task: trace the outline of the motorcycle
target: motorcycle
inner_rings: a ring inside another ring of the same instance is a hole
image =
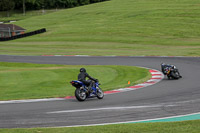
[[[163,68],[162,69],[162,70],[165,76],[166,74],[168,78],[169,79],[177,79],[182,78],[182,77],[179,72],[177,68],[175,67],[165,67]]]
[[[84,101],[88,98],[92,98],[97,97],[99,99],[103,99],[104,95],[104,94],[100,87],[98,86],[100,85],[98,81],[96,81],[94,86],[92,88],[92,92],[90,92],[88,88],[83,82],[74,80],[70,82],[72,86],[74,86],[76,88],[75,92],[75,96],[78,101]]]

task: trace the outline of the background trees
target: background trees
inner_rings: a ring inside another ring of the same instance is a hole
[[[7,11],[7,15],[9,18],[10,14],[9,16],[9,11],[14,9],[15,6],[15,2],[12,0],[1,0],[0,3],[0,10],[3,11]]]
[[[61,8],[70,8],[78,6],[85,5],[98,2],[106,1],[108,0],[0,0],[0,11],[9,11],[14,9],[17,10],[22,10],[25,15],[25,13],[26,10],[36,10],[46,8],[44,9]]]

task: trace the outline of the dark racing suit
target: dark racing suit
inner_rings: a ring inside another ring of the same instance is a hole
[[[166,64],[161,64],[161,69],[164,75],[168,74],[167,73],[166,68],[171,68],[176,67],[174,65]]]
[[[168,70],[167,69],[173,68],[171,69],[176,69],[176,70],[178,73],[180,78],[182,78],[182,77],[179,72],[177,68],[176,67],[176,66],[168,64],[166,64],[162,63],[161,65],[161,69],[164,75],[167,75]],[[169,76],[168,78],[170,78]]]
[[[95,82],[93,82],[97,80],[95,79],[88,74],[89,73],[84,72],[80,72],[78,76],[78,80],[82,82],[87,86],[88,86],[89,91],[91,92],[92,91],[92,87],[93,87]],[[87,81],[86,78],[89,78]]]

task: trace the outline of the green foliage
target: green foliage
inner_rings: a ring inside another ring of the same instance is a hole
[[[9,11],[14,9],[15,5],[15,2],[12,0],[1,0],[0,3],[0,11],[7,11],[7,15],[9,18]]]
[[[90,3],[90,0],[78,0],[79,4],[82,5],[86,5]]]
[[[95,3],[104,1],[106,0],[90,0],[90,3]]]
[[[15,2],[12,0],[1,0],[0,3],[0,11],[7,11],[7,17],[11,16],[10,15],[9,11],[13,10],[15,6]]]
[[[25,0],[26,9],[28,10],[32,10],[46,8],[44,9],[59,8],[70,8],[82,5],[87,5],[87,4],[99,2],[105,1],[107,0]],[[23,0],[14,0],[15,5],[16,3],[16,8],[14,9],[18,10],[23,8],[22,7]]]

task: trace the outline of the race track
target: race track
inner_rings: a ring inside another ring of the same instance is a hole
[[[14,56],[0,55],[0,62],[25,62],[30,63],[53,64],[83,65],[122,65],[146,67],[160,70],[160,64],[163,62],[173,64],[177,66],[183,78],[179,80],[167,80],[166,78],[157,84],[140,89],[116,94],[106,95],[103,100],[91,99],[84,102],[79,102],[75,99],[70,99],[55,101],[11,104],[0,104],[0,128],[21,128],[44,127],[53,127],[81,125],[94,124],[111,123],[151,119],[196,113],[200,112],[200,77],[199,79],[200,71],[200,57],[84,57],[52,56]]]

